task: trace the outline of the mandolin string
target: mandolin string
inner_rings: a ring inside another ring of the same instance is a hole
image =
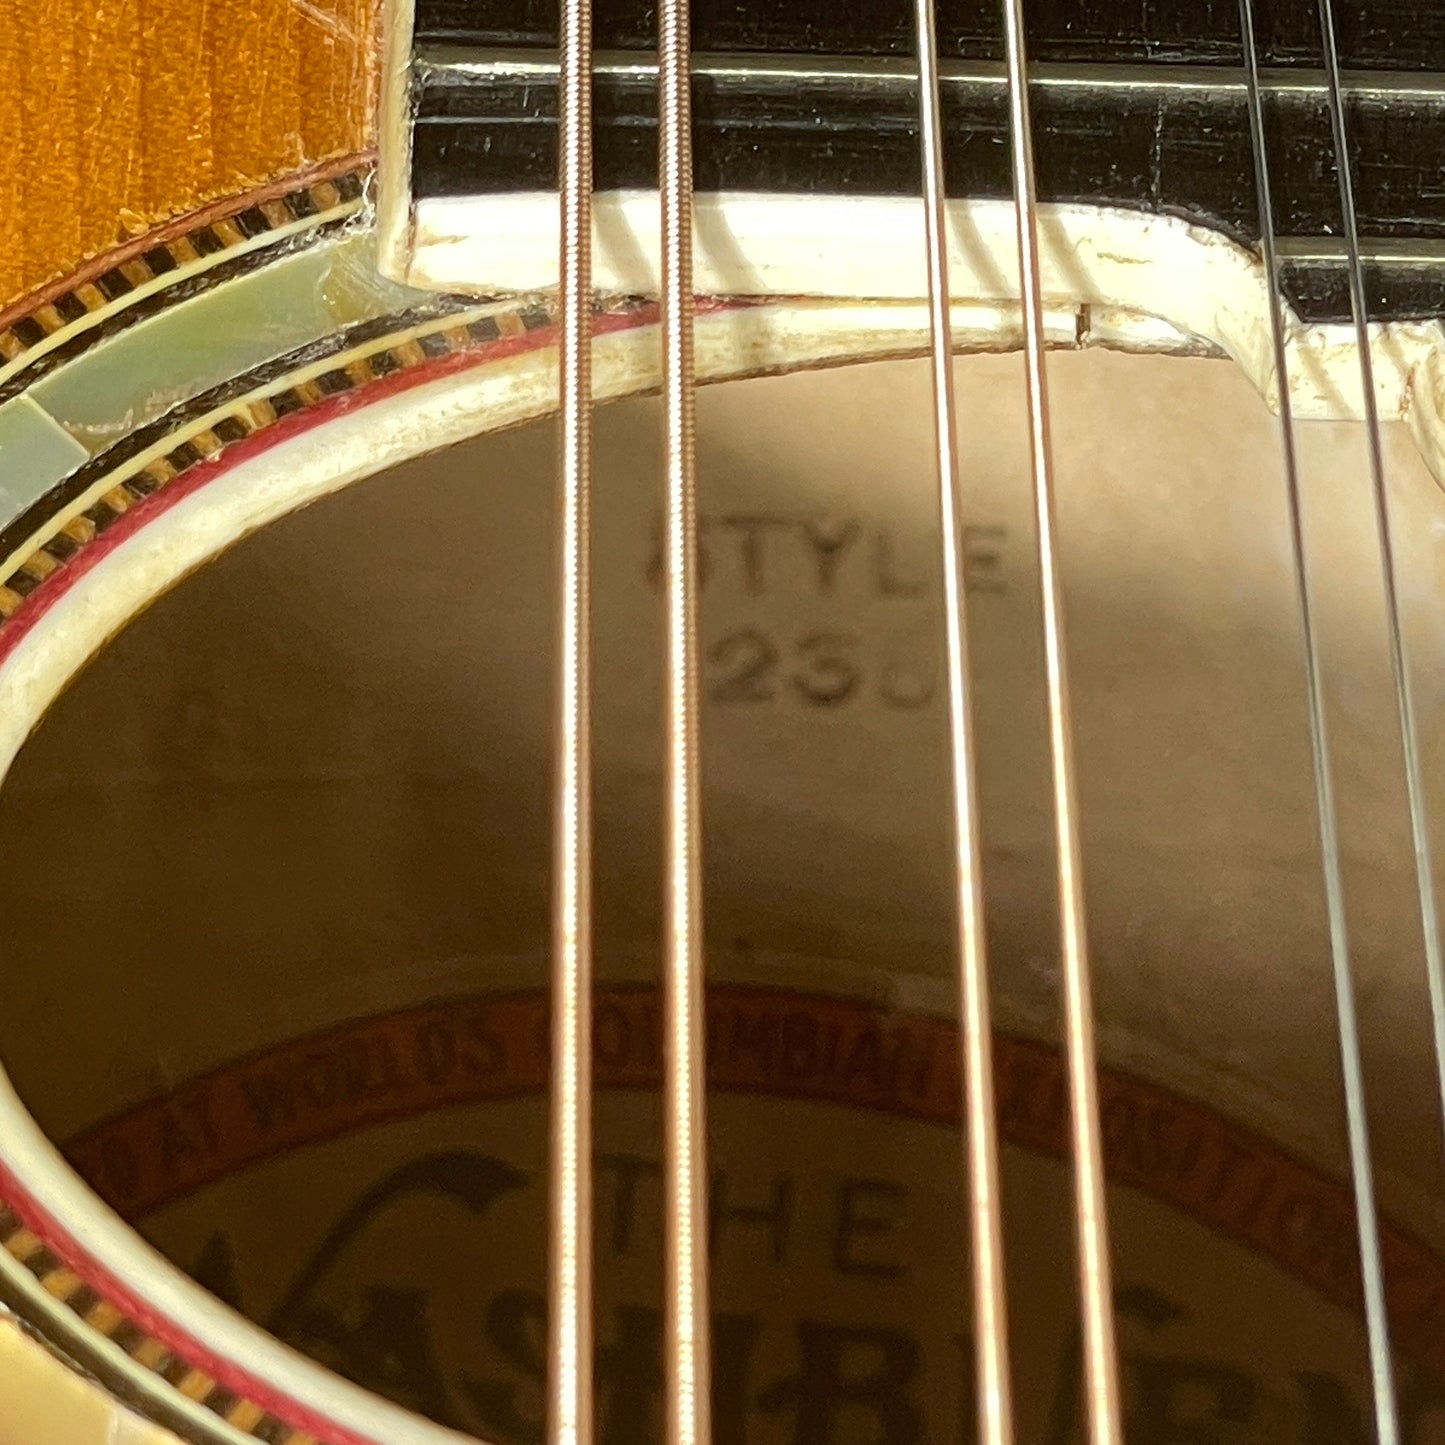
[[[666,1433],[668,1445],[710,1445],[710,1330],[708,1269],[703,916],[698,738],[696,425],[695,420],[693,249],[693,179],[691,139],[690,8],[688,0],[661,0],[658,9],[664,443],[667,720],[664,971],[664,1098]]]
[[[1087,1391],[1090,1445],[1122,1445],[1122,1431],[1097,1072],[1097,1056],[1085,906],[1075,758],[1056,529],[1049,397],[1046,370],[1038,214],[1022,0],[1002,0],[1006,48],[1011,160],[1021,288],[1031,454],[1043,614],[1052,790],[1055,822],[1064,991],[1065,1039],[1069,1075],[1084,1376]]]
[[[1445,1054],[1441,1054],[1440,967],[1438,921],[1418,737],[1410,676],[1405,656],[1366,291],[1336,28],[1332,0],[1319,0],[1322,50],[1346,251],[1351,306],[1366,421],[1371,485],[1386,610],[1390,657],[1401,731],[1418,889],[1436,1029],[1437,1062],[1445,1071]],[[1381,1445],[1394,1445],[1400,1435],[1372,1175],[1357,1018],[1350,978],[1337,976],[1351,1154],[1354,1176],[1377,1432]]]
[[[592,1101],[591,1046],[592,978],[591,480],[592,466],[592,45],[591,0],[563,0],[559,82],[560,300],[561,305],[559,459],[562,522],[559,563],[560,636],[555,727],[551,969],[550,1193],[549,1197],[547,1430],[549,1445],[591,1445],[593,1420]]]
[[[1399,1438],[1398,1415],[1391,1363],[1378,1226],[1376,1218],[1360,1038],[1355,1004],[1340,843],[1322,681],[1322,667],[1308,571],[1295,425],[1289,381],[1286,313],[1278,257],[1253,0],[1239,0],[1251,142],[1276,379],[1294,575],[1304,648],[1307,698],[1316,800],[1345,1093],[1349,1146],[1365,1304],[1378,1445],[1395,1445]],[[1379,460],[1379,418],[1374,406],[1367,330],[1358,329],[1373,455]],[[1333,22],[1322,1],[1321,20],[1329,51],[1333,50]],[[1332,74],[1332,113],[1340,120],[1337,61]],[[1341,191],[1349,226],[1354,222],[1353,195]],[[1342,171],[1348,166],[1336,126],[1336,154]],[[1357,244],[1352,251],[1353,280],[1360,278]]]
[[[958,461],[940,88],[934,0],[915,0],[934,421],[946,619],[949,730],[955,878],[966,1193],[970,1218],[978,1439],[981,1445],[1013,1445],[1013,1424],[992,1045],[992,1025],[986,953],[981,838],[976,793],[976,756],[964,565],[964,503]]]
[[[1369,317],[1353,173],[1348,151],[1347,123],[1332,0],[1319,0],[1326,76],[1349,273],[1352,318],[1358,345],[1368,433],[1372,492],[1386,606],[1391,664],[1403,749],[1417,887],[1421,912],[1439,1091],[1445,1112],[1445,950],[1442,945],[1428,809],[1412,680],[1405,652],[1394,547],[1372,352],[1369,343]]]

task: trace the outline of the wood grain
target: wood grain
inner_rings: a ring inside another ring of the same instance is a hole
[[[372,142],[372,107],[379,0],[100,0],[0,0],[0,203],[0,307],[155,224],[314,162],[366,148]]]

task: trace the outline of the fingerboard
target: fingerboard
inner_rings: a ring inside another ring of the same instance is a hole
[[[1097,63],[1191,63],[1236,65],[1241,59],[1237,0],[1031,0],[1025,11],[1030,53],[1038,61]],[[692,0],[692,41],[695,52],[909,57],[914,49],[912,7],[900,0],[881,5],[870,0]],[[1414,71],[1445,70],[1445,8],[1394,0],[1340,0],[1336,17],[1342,63],[1351,68]],[[487,47],[556,47],[558,10],[555,0],[416,0],[415,33],[419,44]],[[1275,0],[1259,7],[1261,57],[1269,64],[1308,67],[1320,65],[1321,37],[1316,0]],[[1002,60],[1003,46],[997,0],[939,0],[936,9],[940,54],[957,59]],[[594,39],[599,48],[650,51],[657,45],[657,7],[653,0],[596,0],[593,12]]]
[[[1039,194],[1044,202],[1122,207],[1188,219],[1254,247],[1260,236],[1235,0],[1123,5],[1045,0],[1029,7]],[[851,196],[916,194],[919,183],[917,80],[909,57],[909,7],[822,1],[758,7],[700,0],[694,11],[693,146],[698,190]],[[1339,41],[1347,75],[1351,155],[1372,319],[1403,320],[1445,316],[1445,195],[1438,158],[1445,154],[1445,8],[1427,14],[1388,0],[1341,6]],[[555,189],[557,175],[555,6],[494,0],[420,0],[415,18],[410,185],[416,198],[478,196]],[[1338,189],[1315,0],[1282,0],[1269,10],[1263,49],[1271,174],[1290,299],[1308,321],[1345,321],[1351,315]],[[953,197],[1009,199],[1007,103],[993,3],[955,0],[939,6],[947,188]],[[595,178],[600,190],[651,188],[658,183],[654,6],[625,0],[599,0],[596,13]]]

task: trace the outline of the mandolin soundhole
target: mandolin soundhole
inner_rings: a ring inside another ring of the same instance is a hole
[[[480,438],[374,479],[249,538],[142,616],[52,710],[0,793],[0,904],[11,923],[0,1047],[25,1102],[90,1184],[149,1240],[223,1299],[335,1372],[493,1445],[541,1440],[545,1356],[547,789],[555,434],[549,424]],[[916,1445],[972,1438],[934,483],[925,367],[915,361],[735,382],[701,396],[715,1425],[719,1445]],[[1130,1441],[1346,1445],[1367,1437],[1366,1374],[1296,617],[1274,420],[1236,368],[1102,352],[1055,359],[1055,429],[1100,1025],[1119,1328]],[[1018,357],[959,362],[1020,1439],[1058,1445],[1080,1436],[1079,1376],[1040,635]],[[598,1406],[601,1445],[659,1438],[661,1326],[656,820],[660,811],[656,409],[629,400],[598,413]],[[1406,1441],[1424,1445],[1445,1431],[1444,1239],[1423,970],[1359,435],[1334,423],[1303,430]],[[1438,716],[1445,638],[1439,624],[1440,492],[1407,438],[1387,435],[1422,713]]]

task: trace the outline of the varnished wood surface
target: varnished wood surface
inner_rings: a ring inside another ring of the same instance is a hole
[[[362,149],[371,143],[378,0],[102,0],[0,0],[0,307],[164,220],[320,160]]]

